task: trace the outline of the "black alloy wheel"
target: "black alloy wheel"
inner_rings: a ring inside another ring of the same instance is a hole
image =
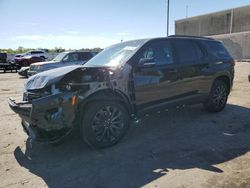
[[[227,85],[224,81],[220,80],[215,80],[215,81],[212,87],[211,91],[207,100],[204,104],[205,109],[209,112],[219,112],[223,110],[225,108],[227,101],[229,93],[229,89]]]
[[[86,110],[83,117],[81,127],[82,136],[86,143],[94,147],[99,148],[103,148],[111,146],[117,143],[124,135],[129,125],[129,116],[127,110],[123,104],[111,101],[110,102],[95,102],[90,104],[86,106]]]
[[[96,140],[99,142],[112,142],[117,139],[124,128],[124,123],[122,115],[122,111],[117,108],[118,107],[112,106],[105,106],[102,108],[96,113],[92,122],[92,129],[95,135]]]

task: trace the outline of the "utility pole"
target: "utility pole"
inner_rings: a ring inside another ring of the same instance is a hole
[[[189,8],[187,4],[186,6],[186,18],[188,18],[188,8]]]
[[[171,0],[167,0],[167,38],[169,35],[169,11],[170,7],[169,9],[170,2],[169,1]]]
[[[230,28],[230,32],[229,30],[230,34],[231,34],[233,30],[233,21],[234,13],[234,9],[232,9],[231,11],[231,15]]]

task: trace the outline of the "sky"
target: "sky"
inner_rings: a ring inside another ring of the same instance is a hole
[[[0,48],[10,48],[15,49],[21,46],[27,48],[49,48],[60,47],[68,49],[92,48],[99,47],[104,48],[110,45],[124,41],[142,38],[162,37],[166,36],[166,30],[167,26],[166,22],[167,4],[167,0],[74,0],[0,0]],[[170,34],[174,34],[174,21],[185,18],[186,16],[190,17],[222,10],[246,5],[250,5],[250,0],[170,0]]]

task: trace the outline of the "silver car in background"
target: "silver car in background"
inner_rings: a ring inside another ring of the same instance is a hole
[[[28,73],[28,77],[29,77],[38,73],[56,68],[67,66],[76,65],[82,65],[84,64],[98,53],[99,52],[81,51],[72,51],[68,52],[64,52],[57,55],[52,61],[42,62],[35,63],[31,65],[29,70]]]

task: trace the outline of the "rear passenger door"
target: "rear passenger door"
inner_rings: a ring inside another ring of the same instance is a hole
[[[181,87],[186,95],[186,96],[190,96],[194,95],[201,94],[207,89],[206,83],[208,80],[208,73],[207,75],[206,70],[209,66],[209,62],[206,58],[207,55],[205,49],[201,46],[203,45],[199,44],[197,40],[185,39],[175,39],[173,42],[174,48],[175,50],[178,63],[181,65],[180,70]]]

